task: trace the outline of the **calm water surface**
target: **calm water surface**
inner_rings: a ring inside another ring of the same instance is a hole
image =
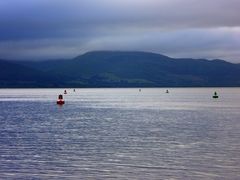
[[[62,93],[64,89],[0,89],[0,179],[127,179],[236,179],[240,179],[240,88],[179,88],[169,89],[169,94],[164,93],[166,89],[158,89],[144,89],[140,92],[136,89],[76,89],[76,93],[71,89],[67,89],[68,94],[64,96],[66,104],[61,107],[56,105],[56,99],[58,94]],[[220,99],[211,99],[215,89],[220,94]]]

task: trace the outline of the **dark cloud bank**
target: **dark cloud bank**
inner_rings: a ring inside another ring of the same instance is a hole
[[[240,2],[239,0],[160,0],[49,0],[9,0],[0,2],[0,57],[10,59],[33,59],[31,60],[58,58],[67,58],[75,56],[88,51],[97,50],[127,50],[148,51],[160,53],[175,57],[209,58],[210,59],[219,58],[228,60],[234,62],[240,62],[240,20],[239,16]]]

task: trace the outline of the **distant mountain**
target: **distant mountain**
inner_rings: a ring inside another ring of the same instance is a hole
[[[0,60],[0,69],[1,67],[0,74],[0,86],[1,88],[14,87],[56,87],[59,82],[59,78],[56,76],[52,76],[52,75],[45,72],[19,64],[14,63],[2,60]]]
[[[235,86],[240,86],[240,64],[234,64],[221,60],[189,59],[176,59],[158,54],[143,52],[101,51],[93,51],[69,60],[61,60],[37,62],[16,62],[13,64],[7,66],[5,72],[1,72],[1,76],[5,77],[5,82],[11,87],[22,84],[24,88],[26,83],[31,87],[195,87],[224,86],[228,87]],[[13,72],[19,67],[18,75]],[[0,87],[5,87],[1,82]],[[10,62],[2,61],[3,64]],[[4,83],[4,78],[1,79]]]

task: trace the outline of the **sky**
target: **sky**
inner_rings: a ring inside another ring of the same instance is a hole
[[[164,54],[171,57],[190,58],[222,59],[236,63],[240,63],[240,0],[0,0],[0,59],[28,60],[40,60],[64,58],[72,58],[89,51],[100,50],[141,51],[146,51]]]

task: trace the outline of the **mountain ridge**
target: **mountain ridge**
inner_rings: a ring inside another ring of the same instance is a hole
[[[153,53],[137,51],[92,51],[68,60],[43,61],[39,62],[16,62],[15,60],[13,67],[18,65],[22,68],[29,68],[29,76],[36,71],[38,81],[35,81],[35,85],[30,83],[30,87],[44,87],[198,87],[221,86],[229,87],[240,86],[240,65],[217,59],[213,60],[184,58],[172,58],[164,55]],[[14,86],[14,82],[16,82],[16,78],[8,79],[8,84],[12,83],[11,87]],[[0,79],[0,87],[4,87],[1,82],[5,79]],[[10,72],[14,70],[9,67]],[[7,77],[3,75],[0,73],[0,76]],[[49,79],[44,76],[51,77]]]

